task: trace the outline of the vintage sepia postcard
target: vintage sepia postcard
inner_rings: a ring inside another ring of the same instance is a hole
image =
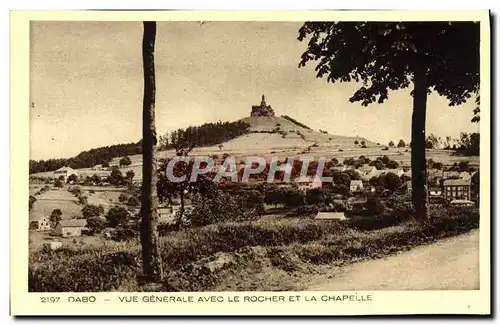
[[[11,11],[11,315],[313,315],[490,314],[490,13],[486,11],[101,11]]]

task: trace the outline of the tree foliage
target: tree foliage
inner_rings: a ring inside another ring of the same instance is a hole
[[[388,91],[407,88],[410,84],[410,77],[416,68],[426,70],[427,87],[448,99],[451,106],[463,103],[479,90],[479,42],[480,36],[479,23],[463,21],[464,22],[307,22],[300,28],[298,40],[302,41],[309,37],[308,49],[303,53],[299,66],[304,66],[311,61],[318,61],[316,68],[318,78],[326,77],[329,82],[362,82],[362,86],[350,97],[351,102],[359,101],[364,106],[375,102],[382,103],[388,98]]]
[[[61,219],[62,221],[62,211],[59,209],[54,209],[51,213],[51,214],[49,218],[50,223],[51,222],[53,228]]]
[[[408,88],[413,83],[413,102],[411,151],[412,159],[412,201],[417,217],[424,219],[428,217],[425,195],[426,142],[425,135],[427,96],[434,91],[438,94],[447,98],[451,107],[464,103],[474,94],[478,94],[479,90],[480,32],[479,23],[470,21],[448,22],[307,22],[300,28],[298,40],[302,41],[308,39],[308,46],[302,57],[299,67],[303,67],[310,61],[316,62],[316,74],[318,78],[326,77],[328,82],[357,82],[360,86],[349,99],[352,102],[359,102],[364,106],[374,103],[382,103],[389,97],[389,91]]]
[[[111,208],[108,212],[105,217],[108,223],[111,227],[117,227],[124,224],[129,220],[131,216],[129,212],[125,209],[125,208],[116,206]]]
[[[82,208],[81,212],[84,218],[87,219],[100,216],[104,214],[104,208],[102,205],[98,206],[92,205],[87,205]]]
[[[119,162],[120,166],[127,166],[131,165],[132,162],[131,161],[130,157],[126,156],[124,157],[122,157]]]

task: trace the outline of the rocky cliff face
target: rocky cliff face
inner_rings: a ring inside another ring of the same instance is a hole
[[[274,111],[271,106],[266,104],[264,95],[262,95],[262,100],[260,105],[256,105],[252,106],[252,110],[250,116],[263,117],[274,117],[275,115]]]

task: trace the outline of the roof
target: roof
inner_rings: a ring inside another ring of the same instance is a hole
[[[361,180],[351,180],[350,183],[351,186],[356,185],[361,185],[363,184]]]
[[[345,220],[346,218],[344,212],[318,212],[318,213],[315,217],[315,219],[330,220]]]
[[[372,170],[376,167],[374,166],[364,165],[358,168],[358,170],[362,172],[369,172],[374,171]]]
[[[454,200],[449,203],[470,203],[474,204],[474,202],[467,200]]]
[[[461,179],[447,179],[443,181],[443,186],[470,186],[470,181]]]
[[[65,166],[62,167],[56,170],[57,171],[74,171],[72,168]]]
[[[59,225],[60,223],[62,227],[86,227],[87,225],[87,220],[85,219],[72,219],[68,220],[63,220],[59,221]]]

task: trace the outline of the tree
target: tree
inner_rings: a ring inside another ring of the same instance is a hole
[[[110,176],[108,178],[108,182],[113,185],[122,185],[124,181],[123,175],[121,171],[117,168],[119,167],[114,166],[112,169]]]
[[[366,143],[363,139],[360,144],[363,146],[367,145],[366,144]]]
[[[101,184],[101,179],[97,174],[93,174],[91,178],[90,177],[90,181],[94,184],[98,185]]]
[[[102,165],[103,168],[109,168],[110,167],[109,162],[105,161],[107,162],[103,162]]]
[[[321,188],[313,188],[315,189],[311,189],[306,192],[305,200],[307,204],[314,205],[321,204],[325,203],[326,197],[327,196],[325,190]]]
[[[55,187],[62,188],[64,185],[63,181],[61,179],[57,179],[54,184]]]
[[[400,178],[394,173],[390,172],[382,176],[383,178],[383,186],[388,189],[392,191],[396,190],[402,186],[402,182]]]
[[[390,159],[387,155],[384,155],[381,159],[382,163],[385,165],[387,165],[389,163]]]
[[[88,197],[86,196],[78,196],[78,202],[79,204],[84,206],[88,204]]]
[[[357,141],[356,139],[354,142],[355,145],[358,145],[359,143],[358,139]]]
[[[432,134],[431,134],[427,137],[426,142],[426,148],[429,149],[437,149],[439,146],[440,140],[436,135]]]
[[[388,144],[389,147],[394,147],[394,142],[391,140]]]
[[[468,172],[470,167],[469,165],[469,161],[463,160],[458,163],[458,168],[459,166],[460,171]]]
[[[100,233],[105,227],[105,220],[104,220],[100,217],[91,217],[87,219],[87,227],[89,231],[91,234]]]
[[[104,214],[104,209],[102,205],[98,206],[92,205],[87,205],[82,208],[81,212],[84,218],[87,219],[100,216]]]
[[[55,226],[60,220],[62,220],[62,211],[59,209],[54,209],[51,214],[49,218],[49,220],[51,223],[52,227],[56,227]]]
[[[118,201],[122,203],[127,201],[128,200],[128,196],[124,193],[121,193],[118,198]]]
[[[143,135],[142,139],[143,169],[142,195],[141,216],[141,229],[140,234],[142,250],[143,268],[143,275],[146,280],[151,281],[161,281],[163,278],[163,274],[160,251],[159,252],[158,219],[157,174],[157,163],[156,152],[157,136],[155,122],[155,97],[156,91],[155,72],[154,55],[156,32],[156,22],[143,22],[143,29],[142,51],[143,61],[144,86],[143,105]]]
[[[351,102],[360,102],[365,106],[375,102],[381,103],[388,99],[389,90],[405,89],[413,83],[413,90],[410,94],[413,98],[411,162],[412,168],[412,201],[417,217],[423,219],[428,217],[425,199],[426,160],[425,155],[426,140],[425,134],[427,99],[428,94],[434,91],[448,99],[451,106],[462,104],[479,91],[479,45],[480,35],[479,22],[463,22],[306,22],[299,30],[299,41],[309,38],[307,50],[303,53],[299,67],[303,67],[310,61],[318,62],[316,69],[318,78],[326,76],[328,81],[337,82],[361,81],[362,85],[350,98]]]
[[[126,157],[121,158],[119,162],[120,166],[129,166],[131,164],[131,160],[128,156],[124,156]]]
[[[383,170],[385,167],[384,163],[381,160],[377,159],[372,161],[371,161],[369,165],[371,166],[375,166],[377,170]]]
[[[132,181],[135,175],[134,171],[130,170],[126,172],[126,179],[130,182]]]
[[[395,169],[399,167],[399,164],[394,160],[390,160],[386,165],[387,168],[391,169]]]
[[[134,206],[139,206],[140,204],[140,200],[135,196],[131,196],[127,201],[127,205]]]
[[[67,179],[67,183],[77,183],[78,181],[78,176],[75,174],[71,174]]]
[[[402,148],[400,147],[405,147],[406,145],[405,143],[401,138],[398,143],[397,147]]]
[[[34,203],[38,200],[35,197],[30,195],[29,198],[29,210],[33,210],[32,209],[34,205]]]
[[[480,134],[478,133],[467,133],[461,132],[460,137],[457,142],[459,146],[457,151],[461,154],[467,156],[477,156],[479,155],[480,147]]]
[[[365,204],[366,213],[369,215],[380,215],[384,213],[385,209],[385,207],[383,203],[379,198],[371,197],[370,196]]]
[[[129,212],[125,209],[125,208],[116,206],[111,208],[108,212],[105,217],[108,223],[111,227],[115,228],[124,224],[129,220],[131,216]]]

